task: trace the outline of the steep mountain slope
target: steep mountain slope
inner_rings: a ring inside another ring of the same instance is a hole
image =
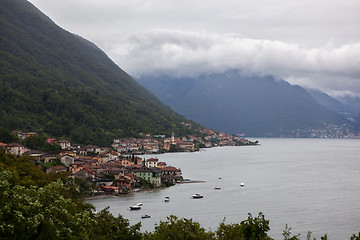
[[[276,80],[272,77],[246,77],[242,76],[236,71],[229,71],[222,74],[205,75],[194,79],[189,78],[175,79],[164,77],[152,78],[148,77],[137,80],[144,85],[165,103],[171,106],[174,110],[195,121],[207,127],[213,128],[217,130],[232,133],[244,133],[248,136],[279,136],[283,134],[287,134],[294,130],[310,128],[322,128],[327,123],[334,123],[338,124],[347,122],[344,118],[321,105],[310,96],[305,90],[298,86],[294,86],[282,80]]]
[[[349,109],[352,108],[345,105],[345,104],[334,98],[325,93],[318,90],[312,89],[306,89],[307,92],[318,102],[322,105],[335,112],[340,114],[346,118],[351,121],[354,121],[354,117],[355,118],[357,113],[354,112]]]
[[[1,0],[0,13],[0,125],[10,130],[21,129],[42,132],[55,137],[70,137],[74,142],[106,145],[115,137],[133,136],[140,132],[169,134],[173,131],[179,135],[186,130],[180,123],[184,118],[175,113],[161,102],[109,59],[100,49],[90,42],[60,28],[31,4],[24,0]]]

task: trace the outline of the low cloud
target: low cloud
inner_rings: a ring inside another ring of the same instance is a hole
[[[237,69],[245,74],[270,75],[284,79],[293,84],[319,89],[334,95],[339,95],[339,92],[350,92],[355,95],[360,95],[360,42],[355,42],[335,47],[330,43],[317,48],[306,48],[296,44],[291,44],[279,41],[255,39],[247,38],[237,34],[212,34],[166,30],[153,30],[135,34],[131,36],[111,43],[107,46],[108,52],[115,62],[132,75],[138,77],[149,75],[164,75],[180,77],[189,76],[198,76],[202,74],[220,73],[232,69]]]

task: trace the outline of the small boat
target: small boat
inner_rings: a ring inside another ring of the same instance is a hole
[[[240,186],[243,187],[244,187],[244,183],[240,183]]]
[[[141,216],[142,219],[146,218],[150,218],[150,215],[145,214]]]
[[[170,197],[165,197],[164,200],[164,202],[169,202],[170,201]]]
[[[222,188],[218,187],[213,188],[216,190],[220,190]]]
[[[141,208],[142,207],[136,204],[132,206],[130,206],[130,210],[140,210]]]
[[[141,203],[136,203],[135,205],[140,206],[144,205]]]
[[[203,198],[203,196],[199,194],[195,194],[191,196],[193,197],[191,198],[196,199]]]

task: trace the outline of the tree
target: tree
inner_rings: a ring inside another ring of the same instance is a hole
[[[95,215],[95,219],[96,223],[93,227],[93,232],[90,239],[109,240],[115,239],[118,240],[141,240],[143,235],[140,231],[141,223],[136,224],[130,227],[129,220],[125,219],[119,214],[118,217],[114,217],[109,211],[109,206]]]
[[[293,228],[287,226],[289,225],[286,224],[282,234],[284,236],[284,240],[299,240],[299,238],[300,234],[295,235],[291,237],[291,229]]]
[[[142,234],[139,230],[140,224],[130,226],[128,220],[121,217],[122,216],[115,217],[109,213],[108,209],[105,209],[96,214],[93,212],[94,208],[92,205],[66,197],[63,193],[66,191],[66,187],[60,179],[42,187],[33,186],[27,187],[11,184],[11,178],[13,177],[9,171],[4,171],[0,173],[0,239],[17,239],[21,240],[34,239],[39,240],[52,239],[56,240],[65,239],[85,240],[90,239],[119,239],[123,240],[142,239]]]
[[[350,240],[360,240],[360,231],[359,234],[356,236],[354,233],[351,237]]]
[[[178,240],[208,240],[215,239],[214,233],[208,232],[203,228],[202,228],[198,222],[193,222],[192,219],[187,219],[185,218],[179,219],[175,216],[171,215],[171,216],[167,217],[167,221],[160,221],[160,224],[155,226],[155,229],[153,233],[147,233],[145,238],[151,240],[163,240],[167,239]]]
[[[222,240],[233,240],[231,239],[240,240],[271,240],[267,233],[270,229],[269,225],[269,221],[265,219],[264,215],[260,212],[258,216],[254,218],[249,212],[248,219],[243,221],[239,224],[240,223],[232,224],[225,224],[223,220],[216,232],[217,239]]]
[[[9,132],[9,131],[2,127],[0,127],[0,142],[8,143],[17,142],[19,139],[14,135]]]

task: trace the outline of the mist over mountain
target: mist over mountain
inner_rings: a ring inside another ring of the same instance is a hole
[[[292,85],[285,81],[276,79],[271,76],[264,77],[254,76],[243,76],[236,70],[223,73],[206,75],[195,78],[144,77],[137,80],[146,87],[162,101],[179,113],[207,127],[234,134],[244,133],[248,136],[280,136],[298,129],[317,129],[324,128],[326,124],[338,124],[349,123],[345,118],[320,104],[306,91],[298,86]]]
[[[338,100],[332,97],[325,93],[315,89],[306,89],[306,90],[317,102],[331,110],[339,114],[340,114],[346,118],[351,121],[355,121],[354,118],[356,114],[350,110],[347,106]]]
[[[0,126],[10,130],[21,129],[29,131],[34,131],[56,137],[66,137],[78,143],[105,145],[109,144],[113,138],[135,136],[140,132],[159,134],[169,134],[173,131],[180,135],[186,131],[180,122],[186,120],[181,116],[175,113],[161,102],[107,57],[105,53],[92,43],[59,27],[30,3],[24,0],[1,0],[0,9]]]

